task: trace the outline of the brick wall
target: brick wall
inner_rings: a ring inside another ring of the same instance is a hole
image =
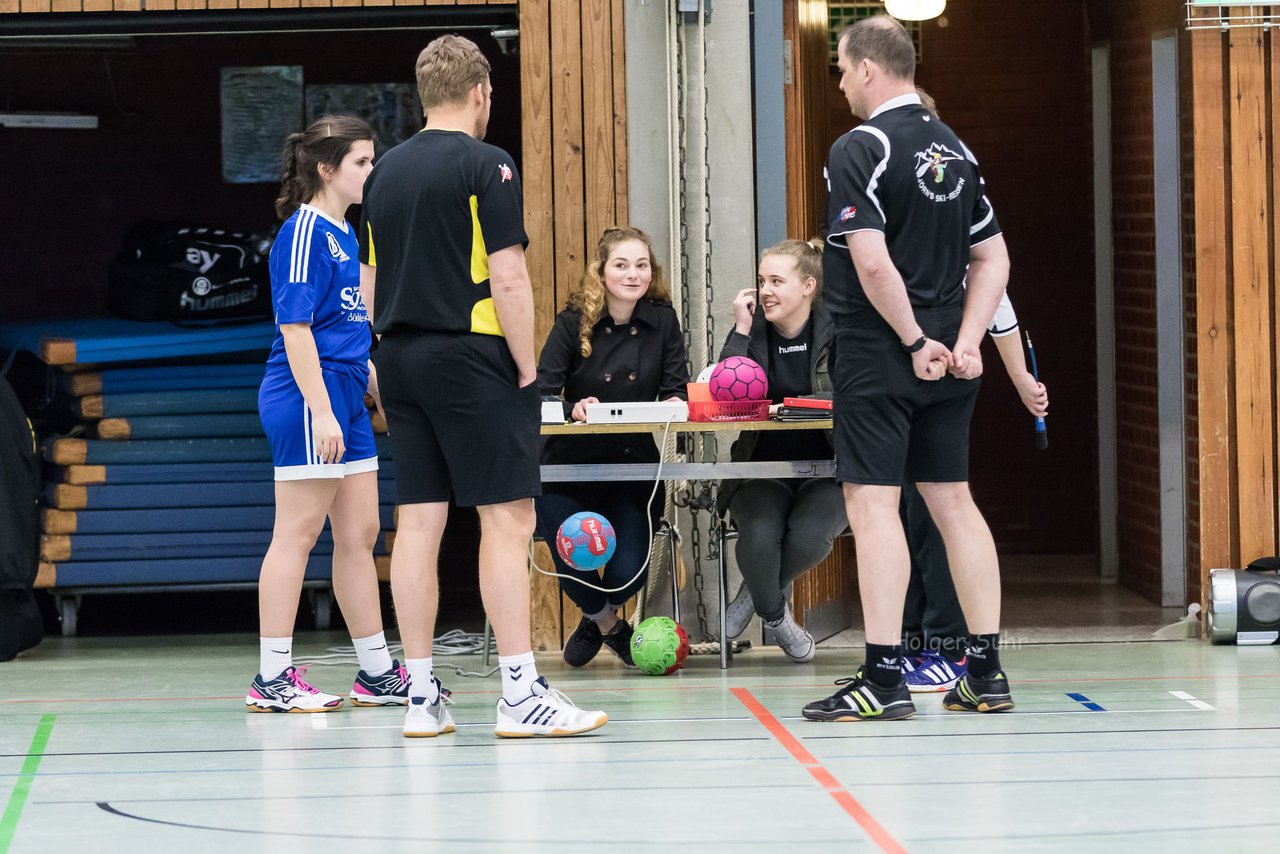
[[[1050,398],[1050,450],[1042,452],[1034,447],[1033,421],[1021,404],[991,344],[984,344],[986,373],[972,428],[971,478],[975,494],[1002,550],[1024,553],[1097,553],[1095,314],[1092,226],[1089,69],[1083,0],[1040,0],[1033,15],[1017,0],[968,0],[950,4],[943,19],[924,23],[917,82],[936,98],[941,116],[977,155],[1012,257],[1010,294],[1024,328],[1031,333]],[[838,74],[830,83],[829,137],[832,141],[852,125],[847,105],[836,88]]]
[[[1182,29],[1183,4],[1177,0],[1148,0],[1119,4],[1106,0],[1087,0],[1090,40],[1111,43],[1111,61],[1116,357],[1118,513],[1120,581],[1150,599],[1159,601],[1161,581],[1159,458],[1156,355],[1156,294],[1154,198],[1151,163],[1153,144],[1151,42],[1154,34]],[[1184,265],[1190,277],[1186,281],[1186,309],[1188,460],[1194,461],[1195,433],[1194,246],[1184,240]],[[1193,233],[1189,67],[1185,33],[1180,41],[1180,91],[1183,117],[1184,195],[1184,235]],[[1196,471],[1193,463],[1188,470],[1188,514],[1197,519]],[[1189,526],[1189,547],[1195,549],[1197,529]]]

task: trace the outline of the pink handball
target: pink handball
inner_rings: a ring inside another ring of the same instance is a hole
[[[750,358],[739,356],[732,356],[720,362],[713,370],[709,378],[709,386],[712,397],[718,401],[767,400],[768,384],[765,370],[756,362]]]

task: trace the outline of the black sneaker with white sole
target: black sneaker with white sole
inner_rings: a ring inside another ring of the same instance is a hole
[[[602,642],[619,657],[624,665],[630,668],[635,666],[631,649],[631,641],[635,631],[628,621],[620,618],[612,630],[602,635]]]
[[[1014,708],[1006,675],[1000,670],[984,678],[975,677],[971,672],[964,675],[946,694],[943,701],[943,708],[952,711],[966,711],[988,713],[1009,711]]]
[[[909,719],[917,713],[904,679],[893,688],[884,688],[864,678],[860,669],[855,677],[837,680],[836,684],[845,686],[829,697],[806,705],[802,713],[805,718],[812,721],[833,722],[884,721]]]
[[[563,659],[570,665],[576,667],[582,667],[591,662],[599,652],[604,641],[602,634],[596,622],[591,618],[583,616],[579,625],[566,642],[563,651]]]

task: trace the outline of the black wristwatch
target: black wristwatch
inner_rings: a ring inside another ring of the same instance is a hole
[[[929,340],[926,335],[922,335],[915,342],[909,345],[905,344],[901,345],[906,353],[913,354],[921,350]]]

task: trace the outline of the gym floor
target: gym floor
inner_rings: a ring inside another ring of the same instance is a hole
[[[400,737],[401,710],[350,708],[328,715],[254,715],[241,707],[256,648],[248,636],[51,639],[1,670],[4,686],[0,709],[0,852],[221,851],[280,845],[358,845],[377,851],[527,852],[561,850],[796,850],[830,844],[842,851],[952,852],[971,844],[985,851],[1274,851],[1280,834],[1280,722],[1280,657],[1276,648],[1213,647],[1198,640],[1019,644],[1005,650],[1019,709],[996,717],[943,712],[937,695],[917,695],[918,717],[893,724],[815,724],[799,719],[802,704],[833,691],[832,680],[848,674],[855,650],[825,644],[812,664],[791,665],[774,649],[752,649],[723,674],[714,656],[693,656],[684,671],[664,679],[639,676],[606,655],[585,670],[570,672],[554,654],[541,656],[538,667],[581,705],[607,709],[612,722],[592,735],[569,740],[503,741],[491,735],[498,681],[442,675],[455,692],[458,733],[420,741]],[[346,692],[354,667],[317,664],[308,677],[323,689]],[[346,640],[338,633],[299,635],[300,656]],[[477,670],[479,656],[444,659]]]

